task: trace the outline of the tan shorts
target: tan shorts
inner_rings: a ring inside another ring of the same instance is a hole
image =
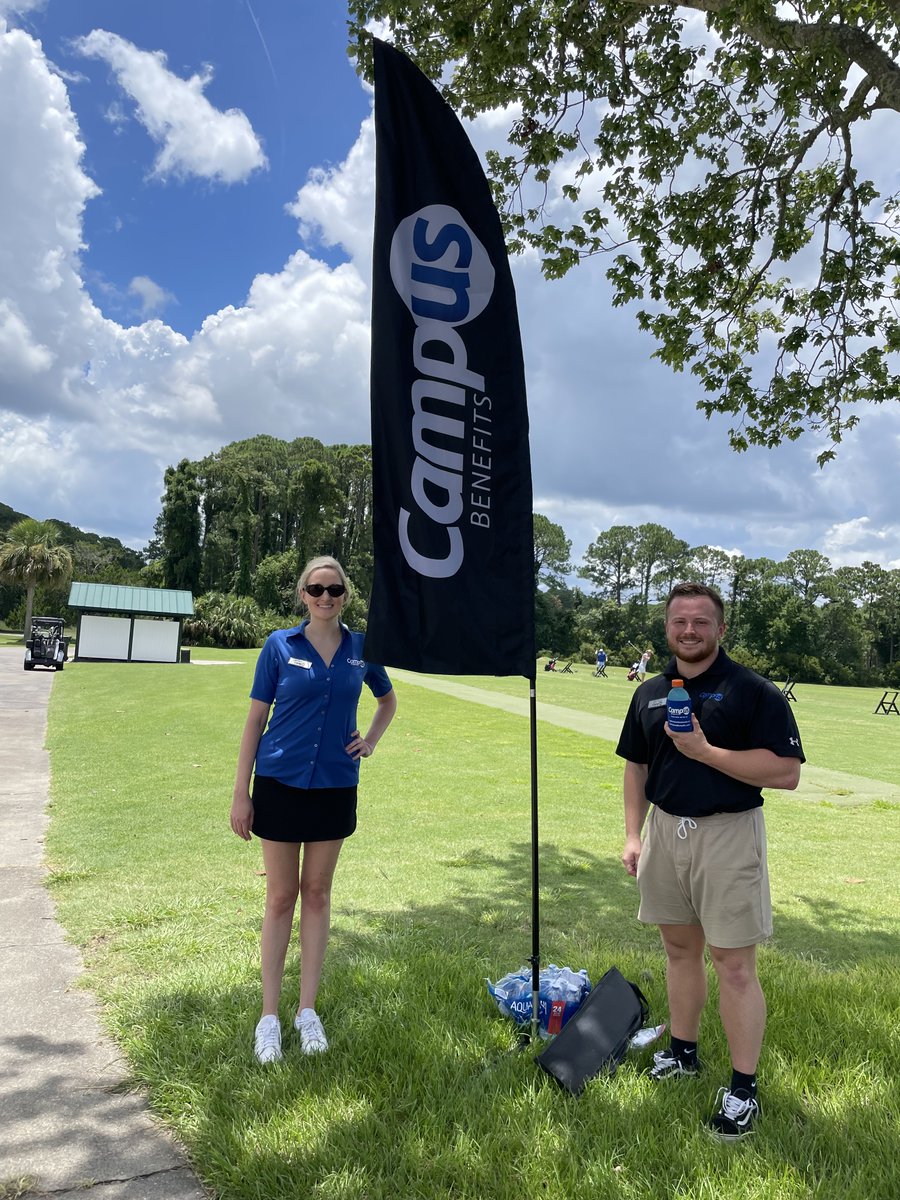
[[[689,819],[672,816],[652,805],[644,831],[637,875],[640,894],[639,921],[657,925],[701,925],[708,944],[726,949],[752,946],[771,936],[773,926],[766,854],[765,824],[761,807],[737,814],[722,813],[700,818],[689,824]]]

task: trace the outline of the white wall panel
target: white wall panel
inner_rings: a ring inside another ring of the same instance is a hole
[[[127,661],[131,622],[128,618],[102,616],[90,614],[84,614],[81,619],[76,650],[78,658],[90,658]]]
[[[179,626],[178,621],[141,619],[137,618],[134,623],[134,633],[132,643],[132,660],[150,662],[178,662],[180,653]]]

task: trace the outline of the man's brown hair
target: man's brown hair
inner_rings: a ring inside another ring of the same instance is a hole
[[[706,597],[713,601],[718,613],[719,624],[724,624],[724,603],[719,593],[713,588],[704,584],[692,582],[684,582],[674,586],[667,597],[665,611],[667,617],[670,604],[675,599],[681,597]]]

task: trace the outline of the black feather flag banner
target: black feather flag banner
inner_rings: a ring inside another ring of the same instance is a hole
[[[481,164],[460,122],[429,80],[400,51],[375,39],[376,208],[374,242],[371,384],[375,562],[364,655],[371,661],[428,673],[535,676],[532,493],[524,367],[514,289],[500,222]]]

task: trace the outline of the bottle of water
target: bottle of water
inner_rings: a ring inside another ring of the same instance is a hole
[[[672,732],[691,732],[693,728],[692,719],[692,707],[690,697],[684,687],[682,679],[673,679],[667,698],[667,722]]]

